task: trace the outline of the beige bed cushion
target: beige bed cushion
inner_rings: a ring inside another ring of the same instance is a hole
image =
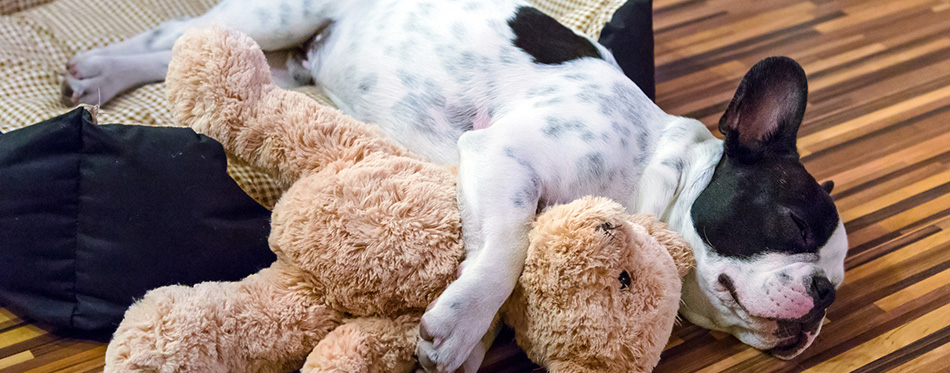
[[[21,11],[40,5],[53,1],[54,0],[0,0],[0,15],[6,15]]]
[[[6,132],[59,115],[71,109],[60,103],[61,74],[68,58],[78,52],[116,42],[154,27],[163,21],[201,14],[215,4],[217,0],[0,0],[0,132]],[[99,123],[114,123],[175,126],[167,106],[163,82],[145,86],[122,94],[100,108],[98,117]],[[625,1],[621,0],[534,0],[538,8],[574,29],[596,38],[609,17]],[[229,163],[229,173],[248,194],[268,208],[272,207],[282,192],[270,177],[239,162],[233,161]],[[331,103],[313,87],[303,87],[298,90],[322,102]]]

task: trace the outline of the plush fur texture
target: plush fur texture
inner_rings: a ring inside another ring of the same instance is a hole
[[[303,367],[304,372],[406,372],[413,367],[419,320],[426,308],[452,280],[464,255],[454,173],[448,168],[421,161],[384,137],[374,126],[363,124],[294,92],[278,89],[271,81],[263,54],[250,38],[233,31],[213,28],[189,32],[177,42],[167,81],[169,100],[179,121],[219,140],[229,152],[273,174],[289,188],[273,211],[270,245],[279,258],[273,265],[239,282],[165,287],[153,290],[128,310],[106,353],[106,371],[286,371]],[[670,333],[680,296],[680,277],[693,265],[688,243],[651,217],[628,215],[620,205],[607,199],[586,197],[572,203],[547,209],[538,219],[530,235],[528,262],[515,293],[501,312],[530,357],[552,371],[645,371],[653,368]]]
[[[525,350],[530,358],[554,372],[649,372],[657,363],[671,331],[679,301],[667,295],[680,293],[680,272],[689,272],[691,260],[691,249],[684,240],[651,217],[643,215],[629,216],[620,205],[601,198],[586,197],[568,204],[555,207],[540,216],[529,236],[530,243],[524,271],[503,310],[504,321],[514,328],[518,344]],[[626,273],[629,283],[624,287],[619,280],[621,273]]]

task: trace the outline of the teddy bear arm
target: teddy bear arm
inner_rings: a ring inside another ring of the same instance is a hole
[[[340,315],[325,308],[308,295],[306,289],[291,289],[285,285],[296,281],[281,262],[237,282],[207,282],[193,286],[167,286],[152,290],[128,310],[107,349],[105,372],[147,371],[195,371],[206,372],[247,371],[271,371],[280,372],[299,367],[309,351],[327,332],[337,325]]]
[[[301,372],[307,373],[328,372],[410,372],[415,362],[414,354],[417,340],[418,316],[401,316],[395,319],[383,318],[361,318],[351,320],[333,330],[311,352]]]
[[[361,123],[337,110],[321,104],[301,93],[282,89],[273,84],[264,54],[251,38],[236,31],[217,27],[187,31],[176,43],[166,80],[169,103],[177,121],[221,142],[227,151],[254,166],[272,173],[286,187],[306,174],[316,173],[335,161],[356,162],[372,154],[407,155],[407,151],[386,138],[377,127]]]

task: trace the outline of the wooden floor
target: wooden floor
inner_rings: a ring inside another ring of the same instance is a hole
[[[687,325],[678,328],[658,370],[664,372],[703,371],[886,371],[927,372],[950,371],[950,0],[726,0],[655,0],[658,104],[670,113],[698,118],[710,126],[717,122],[743,73],[760,58],[771,55],[787,55],[799,61],[809,76],[809,106],[797,142],[806,167],[819,181],[835,180],[834,197],[849,234],[850,248],[846,263],[846,277],[817,340],[803,355],[786,363],[740,344],[733,337]]]
[[[809,74],[810,102],[800,133],[799,148],[807,167],[820,181],[835,180],[834,195],[848,231],[851,247],[846,263],[847,275],[816,344],[795,360],[784,362],[747,347],[727,334],[710,332],[685,323],[677,327],[657,371],[876,371],[927,372],[950,371],[950,0],[655,0],[658,104],[671,113],[698,118],[710,126],[716,123],[744,72],[762,57],[785,54],[798,60]],[[101,371],[104,346],[98,343],[58,337],[0,308],[0,371]],[[528,369],[525,365],[502,367],[512,360],[502,355],[487,363],[508,372]]]

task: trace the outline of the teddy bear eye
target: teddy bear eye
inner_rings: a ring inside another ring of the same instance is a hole
[[[621,290],[628,288],[630,285],[631,280],[629,274],[625,269],[624,271],[622,271],[618,278],[621,284]]]

